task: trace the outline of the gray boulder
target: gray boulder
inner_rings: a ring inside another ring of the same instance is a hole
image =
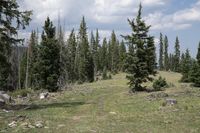
[[[46,99],[48,97],[49,93],[47,92],[43,93],[40,93],[40,97],[41,101],[42,99]]]
[[[0,99],[0,107],[5,105],[6,104],[4,100],[2,99]]]
[[[177,104],[177,100],[175,99],[168,98],[170,99],[166,99],[166,104],[170,105],[174,105]]]
[[[3,92],[0,92],[0,99],[6,103],[11,103],[12,101],[11,95],[10,97],[8,94],[7,94]]]

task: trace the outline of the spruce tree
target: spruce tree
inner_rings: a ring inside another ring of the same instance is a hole
[[[193,64],[190,72],[190,81],[194,83],[194,86],[200,87],[200,42],[199,45],[197,53],[196,60]]]
[[[25,28],[29,23],[31,19],[30,17],[32,13],[31,11],[20,11],[20,8],[16,0],[1,0],[0,5],[0,50],[0,90],[6,90],[11,87],[11,88],[15,88],[15,87],[11,85],[11,83],[10,79],[13,75],[11,65],[10,58],[12,50],[12,46],[22,42],[24,40],[16,38],[15,38],[18,33],[19,28],[25,29]]]
[[[65,86],[67,82],[68,79],[69,81],[69,76],[67,71],[67,67],[69,64],[68,56],[66,56],[66,51],[67,53],[64,37],[64,32],[61,25],[60,26],[60,22],[59,21],[57,35],[56,37],[59,48],[59,55],[60,69],[59,67],[60,71],[59,69],[60,73],[58,83],[59,88],[61,88]]]
[[[147,61],[151,58],[154,58],[154,52],[156,51],[149,52],[147,55],[147,51],[154,48],[152,41],[153,43],[153,37],[149,35],[148,34],[150,28],[151,27],[146,25],[144,20],[142,20],[141,14],[142,9],[142,5],[140,3],[138,14],[136,19],[135,20],[133,19],[132,21],[128,19],[128,21],[131,27],[132,31],[131,35],[123,36],[130,48],[133,48],[128,52],[127,56],[126,65],[126,70],[128,74],[127,77],[129,80],[129,84],[133,92],[136,91],[141,91],[146,90],[145,87],[142,86],[142,83],[146,82],[149,80],[151,81],[150,75],[153,75],[155,71],[150,67],[147,65],[151,62]],[[150,56],[152,57],[147,57]],[[150,43],[151,41],[151,45]],[[153,52],[153,56],[152,54]]]
[[[38,85],[38,89],[46,89],[50,91],[51,92],[57,91],[58,89],[58,82],[60,74],[60,47],[57,40],[56,41],[55,32],[55,28],[53,25],[52,20],[51,22],[48,16],[43,28],[45,30],[43,30],[41,38],[42,38],[40,46],[38,62],[37,69],[38,70],[36,74],[37,76]]]
[[[174,71],[176,72],[180,72],[180,46],[178,37],[176,37],[175,45],[175,49],[174,60],[174,64],[175,62],[174,67]]]
[[[200,63],[200,41],[199,44],[197,54],[196,58],[199,65]]]
[[[66,56],[68,56],[68,61],[69,63],[67,69],[68,74],[68,78],[69,82],[75,82],[73,81],[77,80],[77,75],[78,77],[77,72],[75,68],[76,68],[75,66],[77,65],[75,64],[76,62],[75,63],[76,55],[76,46],[77,48],[76,36],[74,30],[75,29],[73,29],[70,34],[69,39],[67,41],[67,52]]]
[[[167,72],[169,69],[169,60],[168,51],[168,47],[169,43],[168,45],[168,40],[167,36],[165,36],[164,41],[164,67]]]
[[[159,69],[162,70],[164,69],[163,60],[163,36],[161,32],[160,35],[160,43],[159,56]]]
[[[94,59],[94,64],[96,64],[96,69],[98,72],[100,68],[99,59],[100,55],[99,57],[100,42],[99,32],[97,28],[96,30],[95,43],[95,48],[96,52],[95,55],[96,57]]]
[[[120,58],[119,65],[119,69],[124,72],[125,70],[124,66],[126,57],[126,49],[124,41],[122,40],[120,44],[119,51],[119,60]]]
[[[87,31],[86,23],[84,17],[83,17],[80,25],[78,39],[78,44],[79,56],[78,73],[79,81],[82,82],[86,82],[86,81],[90,82],[94,81],[94,67],[93,58],[89,48],[89,44],[88,40]]]
[[[190,73],[190,72],[192,64],[192,61],[188,48],[185,53],[186,54],[182,54],[181,61],[180,66],[181,64],[181,70],[182,76],[181,81],[184,82],[190,82],[190,75],[189,77]]]
[[[150,36],[149,36],[147,40],[146,49],[147,63],[148,70],[149,74],[153,75],[155,76],[157,72],[155,71],[157,63],[156,65],[156,49],[154,41],[154,37]],[[154,80],[152,79],[154,78],[149,78],[150,81]]]
[[[198,62],[195,62],[192,67],[190,73],[190,81],[195,85],[193,86],[200,87],[200,64],[199,66]]]
[[[111,35],[111,39],[110,43],[111,47],[111,52],[110,50],[111,54],[111,70],[113,73],[117,73],[118,69],[119,61],[119,42],[118,41],[115,33],[113,29],[113,31]]]
[[[108,55],[107,48],[107,41],[105,37],[103,40],[103,42],[102,46],[99,51],[100,61],[100,65],[101,65],[100,69],[103,71],[105,67],[107,69],[108,68],[108,64],[107,55]]]
[[[112,71],[112,50],[111,41],[109,39],[108,44],[108,52],[107,56],[108,66],[108,70],[111,71]]]
[[[93,58],[94,70],[94,75],[96,76],[98,69],[98,58],[99,60],[98,51],[98,47],[99,39],[97,39],[98,37],[98,29],[96,35],[97,36],[95,39],[95,37],[92,30],[91,35],[90,43],[91,47],[91,53]]]

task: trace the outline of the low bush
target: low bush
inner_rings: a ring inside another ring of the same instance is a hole
[[[15,97],[20,96],[24,97],[29,96],[27,95],[33,93],[33,91],[30,87],[29,89],[20,89],[16,90],[11,93],[11,96]]]
[[[165,78],[162,78],[161,76],[153,82],[153,85],[154,91],[161,91],[164,87],[165,89],[168,85]]]

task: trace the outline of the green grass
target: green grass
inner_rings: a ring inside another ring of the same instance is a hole
[[[179,83],[181,75],[177,73],[167,72],[160,72],[159,75],[166,78],[167,82],[174,85],[173,87],[167,88],[164,92],[168,94],[170,98],[176,98],[179,104],[172,106],[161,106],[165,99],[163,98],[149,100],[148,97],[151,93],[141,92],[132,95],[128,93],[129,89],[127,85],[127,81],[125,78],[125,74],[118,74],[112,77],[114,79],[100,81],[93,83],[89,83],[74,86],[72,90],[57,94],[49,99],[42,101],[32,98],[31,102],[25,104],[32,104],[32,108],[25,110],[22,109],[7,113],[0,111],[0,131],[8,132],[10,133],[15,132],[24,133],[22,132],[39,133],[98,133],[159,133],[200,133],[200,88],[192,88],[189,84]],[[46,128],[23,129],[20,125],[26,121],[33,125],[38,121],[43,121]],[[14,128],[10,128],[7,126],[17,115],[23,115],[28,116],[26,120],[18,123],[18,126]],[[147,83],[146,86],[151,86],[152,83]],[[112,114],[109,112],[114,112],[117,114]],[[160,92],[152,92],[156,94]]]

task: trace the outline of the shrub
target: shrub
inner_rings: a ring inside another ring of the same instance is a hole
[[[104,80],[108,79],[107,72],[107,70],[105,66],[103,70],[102,79]]]
[[[162,78],[161,75],[158,79],[153,82],[153,87],[155,91],[161,91],[163,87],[164,88],[168,86],[168,85],[165,78]]]
[[[112,79],[112,75],[110,73],[108,76],[108,79]]]
[[[21,89],[15,90],[15,91],[11,93],[11,96],[15,97],[20,96],[24,97],[29,96],[27,95],[33,93],[33,90],[29,88],[30,89]]]

